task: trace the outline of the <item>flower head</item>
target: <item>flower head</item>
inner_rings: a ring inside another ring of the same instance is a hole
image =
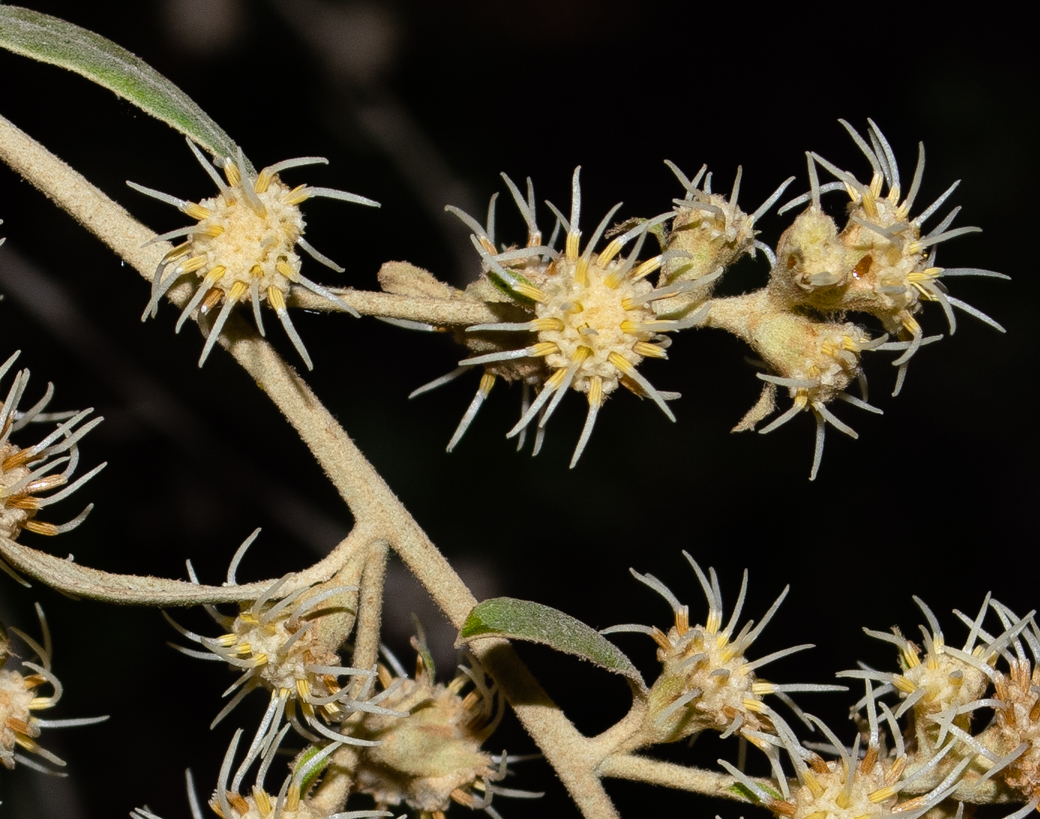
[[[826,724],[812,715],[805,718],[828,739],[828,752],[838,755],[838,760],[825,761],[817,752],[803,748],[788,730],[781,730],[773,740],[776,748],[786,752],[795,771],[795,778],[789,782],[774,766],[774,781],[780,797],[768,791],[725,760],[717,760],[776,816],[794,819],[879,819],[892,816],[918,819],[954,793],[972,759],[970,754],[940,773],[934,774],[941,764],[951,762],[947,757],[955,743],[949,744],[925,763],[909,770],[907,752],[891,712],[884,713],[892,734],[894,749],[886,750],[869,680],[867,686],[868,719],[863,736],[857,735],[851,748],[846,747]],[[904,800],[900,795],[910,783],[922,777],[938,778],[939,782],[920,795]],[[868,747],[860,751],[864,738]]]
[[[780,658],[813,647],[807,644],[785,649],[752,661],[744,655],[767,625],[788,593],[786,587],[756,626],[750,621],[736,632],[747,589],[747,571],[734,609],[727,623],[723,624],[723,607],[719,585],[714,569],[706,576],[694,559],[684,551],[708,600],[708,615],[704,624],[691,624],[688,609],[656,576],[631,571],[635,578],[663,596],[673,609],[674,625],[667,630],[635,624],[620,625],[603,630],[604,634],[628,631],[648,634],[657,643],[662,672],[650,691],[650,708],[640,739],[643,744],[677,741],[706,730],[718,731],[727,736],[738,733],[760,747],[766,748],[761,735],[775,733],[784,722],[762,699],[766,694],[778,694],[785,699],[788,692],[846,690],[843,686],[804,684],[775,684],[758,678],[755,670]]]
[[[105,467],[103,463],[70,484],[68,483],[79,463],[78,441],[104,419],[96,418],[84,423],[92,410],[79,412],[50,414],[44,412],[53,394],[53,385],[49,385],[44,397],[28,410],[20,411],[19,404],[29,381],[29,370],[17,372],[0,408],[0,535],[14,541],[23,529],[38,534],[53,536],[74,529],[86,518],[92,508],[92,503],[71,521],[58,525],[41,521],[36,517],[40,510],[67,497]],[[13,442],[10,437],[33,422],[41,423],[59,421],[55,429],[34,445],[23,448]],[[0,379],[9,371],[19,353],[15,353],[0,368]],[[66,488],[52,494],[44,494],[60,487]]]
[[[41,607],[37,604],[36,609],[41,627],[43,641],[42,645],[18,629],[11,629],[39,658],[39,663],[22,661],[20,670],[6,668],[8,661],[13,655],[7,635],[0,624],[0,763],[9,769],[14,768],[16,762],[47,772],[51,771],[19,753],[16,747],[35,754],[56,766],[63,767],[66,763],[58,757],[40,746],[37,741],[43,727],[68,727],[91,724],[103,721],[108,717],[62,720],[41,720],[34,713],[55,706],[61,698],[63,687],[51,670],[51,636]],[[39,689],[48,685],[52,691],[49,696],[40,696]]]
[[[380,807],[404,803],[426,819],[442,819],[451,801],[473,808],[489,810],[493,795],[538,796],[527,792],[504,789],[496,783],[505,777],[506,756],[497,761],[480,747],[494,731],[503,715],[504,701],[498,689],[471,656],[468,665],[459,665],[457,676],[447,685],[436,682],[432,660],[422,640],[415,640],[418,653],[415,676],[409,677],[392,657],[396,678],[386,666],[379,666],[379,682],[387,693],[382,704],[405,714],[404,718],[367,712],[353,718],[352,735],[375,741],[371,746],[359,749],[355,775],[357,791],[371,795]]]
[[[182,312],[176,327],[177,333],[196,307],[203,316],[220,304],[221,309],[210,329],[198,366],[204,363],[236,303],[250,301],[259,332],[265,333],[260,307],[264,300],[270,304],[309,370],[314,366],[287,312],[286,298],[295,283],[358,315],[339,298],[303,275],[297,247],[339,273],[342,269],[303,239],[305,224],[299,206],[309,198],[324,197],[378,207],[378,203],[358,195],[332,189],[302,185],[291,188],[279,179],[282,172],[296,167],[328,163],[324,157],[307,157],[285,160],[255,173],[240,151],[236,158],[224,157],[213,166],[189,139],[189,147],[219,189],[218,195],[195,203],[129,182],[133,189],[174,206],[197,221],[197,225],[163,234],[155,240],[185,239],[163,258],[153,278],[152,296],[142,318],[156,315],[160,299],[181,277],[193,273],[200,279],[198,288]],[[222,179],[216,168],[222,169],[227,180]]]
[[[520,436],[534,421],[540,432],[569,389],[587,395],[588,415],[570,466],[575,466],[589,439],[599,411],[607,397],[621,386],[640,396],[651,398],[672,422],[676,418],[665,402],[680,396],[659,391],[637,370],[645,358],[667,358],[668,339],[664,334],[700,324],[707,311],[690,311],[686,302],[678,315],[661,318],[656,305],[705,286],[705,280],[683,281],[657,289],[647,278],[681,250],[639,262],[638,257],[649,230],[675,216],[670,212],[621,230],[600,252],[594,252],[621,203],[604,217],[582,249],[579,224],[581,207],[579,168],[573,175],[570,219],[549,203],[558,223],[548,246],[539,245],[542,235],[535,222],[533,194],[525,200],[511,180],[505,179],[528,225],[528,242],[525,248],[498,250],[491,232],[456,210],[473,232],[472,240],[480,256],[485,279],[525,312],[525,320],[472,325],[466,333],[486,335],[500,348],[461,360],[460,368],[483,366],[486,377],[452,444],[460,437],[497,376],[518,377],[539,391],[507,437]],[[566,236],[562,253],[552,248],[561,226]],[[517,349],[510,340],[518,334],[527,344]],[[636,241],[628,256],[620,256],[627,242]],[[526,367],[522,376],[512,374],[517,362]]]
[[[279,599],[279,592],[290,576],[286,576],[273,584],[256,600],[243,604],[237,616],[225,616],[212,607],[208,610],[226,633],[214,638],[201,636],[182,627],[166,615],[167,619],[182,635],[205,648],[206,653],[182,648],[182,652],[207,659],[222,659],[242,674],[224,695],[236,694],[214,720],[214,726],[234,709],[251,691],[260,688],[270,692],[269,706],[256,735],[258,739],[279,729],[283,718],[288,718],[301,734],[315,741],[322,737],[342,742],[355,741],[331,729],[326,723],[337,724],[357,708],[379,708],[352,696],[349,686],[341,686],[338,679],[343,676],[371,678],[375,672],[340,665],[339,655],[321,639],[319,632],[322,618],[336,616],[351,608],[351,598],[357,587],[339,586],[325,589],[304,587]],[[238,550],[228,574],[228,585],[235,585],[235,570],[244,552],[259,533],[258,529]]]

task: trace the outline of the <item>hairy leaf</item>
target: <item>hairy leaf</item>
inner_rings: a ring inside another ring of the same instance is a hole
[[[494,598],[478,604],[470,613],[460,632],[457,644],[462,645],[478,638],[493,636],[527,641],[547,645],[557,650],[588,660],[609,671],[621,674],[642,686],[642,677],[631,662],[617,647],[589,626],[558,610],[538,603],[511,598]]]
[[[236,156],[238,148],[229,136],[183,91],[130,52],[101,36],[55,17],[20,7],[0,5],[0,46],[19,54],[73,71],[110,90],[189,137],[215,156]],[[17,82],[17,78],[8,78],[7,82]]]

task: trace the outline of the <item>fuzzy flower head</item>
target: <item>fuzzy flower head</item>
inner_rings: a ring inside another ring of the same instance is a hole
[[[339,273],[344,270],[314,248],[303,237],[305,223],[299,206],[309,198],[324,197],[378,207],[376,202],[354,194],[322,187],[289,186],[280,179],[281,172],[298,167],[328,163],[323,157],[307,157],[285,160],[255,173],[240,151],[237,158],[222,158],[215,168],[189,140],[189,146],[219,190],[218,195],[195,203],[129,182],[133,189],[174,206],[197,221],[196,225],[162,234],[156,240],[185,239],[162,258],[153,278],[152,296],[142,319],[156,315],[161,297],[184,275],[194,274],[200,279],[198,288],[182,312],[176,327],[177,333],[196,307],[203,316],[221,304],[221,308],[210,330],[198,365],[203,365],[236,303],[250,302],[259,332],[265,334],[260,305],[265,301],[270,304],[309,370],[314,366],[287,312],[286,301],[293,284],[299,285],[357,315],[346,303],[302,274],[298,248]],[[222,168],[225,179],[217,171]]]
[[[1035,611],[1021,618],[997,601],[989,601],[992,609],[997,613],[1005,630],[1001,636],[995,637],[980,630],[980,637],[999,654],[1006,664],[1007,671],[994,667],[990,673],[993,689],[992,698],[978,703],[993,708],[994,717],[989,726],[974,738],[968,736],[953,723],[954,712],[940,715],[938,722],[964,742],[980,752],[979,763],[985,771],[978,784],[991,780],[1015,792],[1027,801],[1025,806],[1005,819],[1021,819],[1040,807],[1040,650],[1040,630],[1033,619]]]
[[[389,812],[368,810],[360,811],[334,812],[316,807],[307,801],[308,794],[313,791],[322,773],[329,764],[331,756],[343,746],[337,742],[308,747],[294,757],[289,772],[277,793],[270,793],[264,788],[267,775],[290,726],[285,726],[279,731],[268,735],[265,742],[254,742],[232,778],[231,771],[242,735],[241,729],[234,736],[223,761],[217,788],[209,802],[210,809],[222,819],[364,819],[393,816]],[[201,812],[190,771],[187,776],[189,798],[195,819],[201,819]],[[243,793],[243,782],[249,769],[257,759],[261,760],[253,787]],[[160,819],[147,811],[139,810],[135,815],[148,819]]]
[[[461,360],[460,367],[508,367],[513,362],[543,362],[537,395],[507,437],[519,435],[537,420],[536,428],[541,431],[569,389],[586,395],[589,412],[570,466],[574,467],[587,443],[599,411],[607,397],[621,386],[642,397],[650,397],[671,421],[676,419],[665,402],[679,396],[658,391],[637,369],[645,358],[667,358],[668,338],[663,334],[699,324],[705,312],[661,319],[654,304],[700,288],[704,282],[683,282],[657,289],[646,279],[666,261],[666,253],[639,263],[638,257],[649,230],[674,216],[673,212],[639,223],[615,236],[600,252],[594,251],[621,205],[614,206],[581,249],[579,167],[573,175],[570,219],[550,204],[558,226],[547,247],[534,244],[542,235],[535,222],[532,195],[525,201],[516,187],[507,179],[510,189],[529,227],[528,247],[498,251],[491,234],[467,216],[487,280],[525,311],[530,320],[491,323],[468,327],[468,334],[500,334],[502,349]],[[559,227],[566,233],[563,253],[552,248]],[[517,349],[508,340],[518,334],[529,343]],[[620,256],[626,244],[637,240],[628,256]]]
[[[18,371],[0,408],[0,536],[15,540],[22,530],[49,536],[60,534],[75,528],[86,518],[92,508],[92,503],[71,521],[58,525],[38,520],[37,515],[40,510],[67,497],[97,474],[106,464],[100,465],[70,484],[70,480],[79,463],[78,441],[104,419],[96,418],[84,423],[92,410],[75,413],[43,413],[53,394],[53,385],[49,385],[44,397],[28,410],[20,411],[19,405],[29,380],[29,370]],[[11,440],[12,433],[17,433],[30,423],[59,421],[57,427],[33,446],[22,448]],[[17,352],[0,367],[0,378],[4,377],[18,356]],[[62,487],[61,491],[46,494]]]
[[[418,651],[415,676],[408,677],[394,658],[388,656],[395,673],[380,665],[379,680],[387,694],[381,704],[407,715],[402,717],[371,713],[360,714],[350,731],[354,736],[379,742],[358,751],[358,763],[355,773],[357,791],[371,795],[380,807],[405,804],[426,819],[442,819],[451,801],[498,816],[490,806],[493,795],[537,796],[526,792],[503,788],[497,784],[506,774],[506,757],[497,761],[480,747],[498,727],[505,704],[500,692],[471,657],[468,665],[460,665],[458,675],[447,685],[435,682],[435,670],[423,640],[412,641]]]
[[[794,179],[790,177],[750,216],[737,206],[743,170],[738,167],[732,190],[728,198],[712,191],[712,175],[705,164],[691,180],[672,162],[666,161],[666,165],[671,169],[685,189],[684,199],[673,199],[676,211],[666,245],[674,256],[662,266],[662,283],[699,280],[713,274],[718,269],[727,267],[746,254],[762,249],[770,259],[774,255],[767,246],[756,240],[755,224],[779,198]],[[702,288],[697,295],[702,300],[710,296],[710,288]]]
[[[721,594],[714,568],[706,576],[694,559],[684,551],[708,600],[708,617],[703,625],[690,623],[688,608],[656,577],[631,571],[634,577],[664,597],[672,606],[675,624],[666,632],[656,627],[627,624],[604,629],[603,634],[630,631],[648,634],[657,643],[662,672],[650,691],[650,707],[640,740],[644,744],[678,741],[706,730],[722,732],[723,737],[738,733],[761,747],[763,734],[773,734],[783,721],[762,699],[767,694],[780,694],[785,700],[787,692],[846,690],[841,686],[802,684],[776,684],[759,679],[754,671],[770,662],[812,647],[808,644],[785,649],[753,661],[744,655],[767,625],[786,596],[789,588],[785,588],[757,625],[749,621],[736,633],[747,590],[747,571],[732,615],[724,627]]]
[[[838,756],[837,760],[826,761],[817,753],[803,748],[786,726],[772,739],[777,749],[786,752],[795,771],[795,778],[789,781],[774,765],[774,780],[779,796],[769,792],[725,760],[718,760],[758,800],[778,817],[793,819],[878,819],[891,816],[918,819],[950,796],[956,789],[972,759],[970,755],[958,762],[926,793],[907,799],[901,797],[902,791],[917,778],[929,776],[945,761],[954,743],[908,774],[908,757],[897,725],[890,712],[884,712],[896,746],[890,750],[885,748],[874,697],[867,682],[868,724],[864,735],[857,735],[851,749],[845,746],[825,723],[810,714],[805,718],[827,738],[830,752]],[[865,752],[861,751],[863,739],[867,745]]]
[[[913,598],[924,614],[929,626],[920,626],[925,651],[894,628],[892,633],[863,629],[868,635],[895,645],[899,652],[900,671],[896,673],[868,670],[840,671],[840,677],[863,678],[881,685],[869,695],[875,698],[894,692],[903,700],[893,713],[897,719],[909,713],[916,747],[922,752],[936,751],[946,744],[951,734],[960,741],[970,742],[971,724],[978,709],[994,707],[995,700],[984,697],[990,685],[1000,675],[993,668],[1006,649],[1030,624],[1029,618],[1015,618],[1015,622],[1007,622],[1005,632],[996,636],[990,635],[981,626],[990,607],[1001,606],[987,596],[976,619],[964,618],[970,630],[962,648],[948,645],[937,618],[922,599]],[[862,699],[856,710],[868,703]]]
[[[759,378],[766,382],[767,407],[762,412],[771,412],[776,387],[786,387],[793,401],[791,407],[758,432],[766,434],[780,427],[804,411],[812,412],[816,422],[816,443],[810,481],[816,478],[822,459],[826,428],[828,424],[855,439],[859,436],[852,428],[838,418],[829,407],[836,399],[876,414],[882,414],[881,410],[866,402],[866,380],[861,367],[860,357],[863,351],[876,349],[886,343],[887,335],[873,340],[857,325],[816,322],[794,313],[778,312],[763,317],[756,327],[757,348],[775,374],[759,374]],[[846,389],[854,382],[858,382],[863,399],[852,395]]]
[[[351,699],[349,687],[340,685],[340,676],[371,677],[372,671],[342,666],[337,654],[322,641],[319,631],[323,617],[335,617],[350,608],[349,602],[357,587],[341,586],[320,590],[313,587],[304,587],[279,599],[279,592],[291,576],[286,576],[273,584],[257,600],[243,604],[237,616],[223,615],[211,606],[210,613],[226,633],[214,638],[201,636],[180,626],[167,615],[167,619],[183,636],[204,647],[206,652],[180,648],[182,652],[205,659],[221,659],[242,673],[226,694],[237,692],[215,719],[214,726],[234,709],[251,691],[260,688],[270,692],[270,702],[257,736],[277,730],[286,716],[303,735],[319,739],[314,734],[339,741],[349,741],[322,722],[338,723],[354,709],[366,706]],[[228,584],[235,585],[235,568],[242,555],[258,534],[258,529],[240,548],[229,571]]]
[[[0,625],[0,764],[12,770],[17,762],[48,773],[52,771],[19,753],[19,749],[35,754],[56,766],[63,767],[65,762],[39,745],[37,741],[44,727],[68,727],[93,724],[104,720],[108,717],[64,720],[41,720],[35,713],[55,706],[61,698],[63,690],[61,683],[51,670],[51,636],[42,610],[37,603],[36,610],[41,625],[43,645],[18,629],[10,629],[39,657],[39,663],[22,661],[18,670],[6,666],[14,654],[2,625]],[[50,695],[41,695],[39,688],[50,687]]]

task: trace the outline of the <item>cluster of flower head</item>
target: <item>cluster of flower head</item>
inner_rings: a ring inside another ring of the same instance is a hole
[[[324,819],[302,800],[315,777],[338,749],[349,754],[354,793],[369,795],[382,808],[403,803],[427,816],[440,819],[451,801],[497,815],[490,807],[492,794],[531,795],[495,785],[505,774],[506,756],[496,758],[480,749],[503,716],[504,699],[473,658],[448,685],[437,683],[431,657],[420,631],[414,643],[419,653],[414,678],[384,649],[390,667],[379,664],[369,670],[341,665],[336,648],[326,643],[325,620],[354,617],[357,586],[306,587],[284,594],[289,575],[270,586],[257,600],[243,604],[237,616],[224,615],[212,606],[206,608],[226,633],[214,638],[193,633],[166,617],[182,635],[207,650],[178,649],[191,656],[225,662],[242,674],[224,695],[235,694],[213,722],[214,726],[257,687],[270,692],[269,704],[236,776],[227,784],[238,736],[228,754],[212,808],[225,819],[303,819]],[[298,757],[301,766],[274,797],[263,791],[263,780],[275,749],[291,728],[312,745],[311,754]],[[240,786],[249,766],[263,757],[257,784],[250,794],[242,794]],[[237,568],[259,530],[242,544],[232,560],[225,585],[235,586]],[[327,631],[339,635],[351,629],[340,621]],[[335,814],[339,816],[389,816],[383,812]],[[198,580],[188,564],[193,582]]]
[[[775,794],[727,762],[719,762],[761,802],[779,816],[799,818],[832,816],[836,819],[897,815],[913,819],[937,808],[936,815],[961,817],[963,810],[960,800],[1023,803],[1004,819],[1023,819],[1040,805],[1040,680],[1035,668],[1040,652],[1040,635],[1031,613],[1022,618],[988,596],[975,619],[956,612],[970,631],[961,649],[947,645],[937,618],[923,601],[915,597],[929,625],[921,627],[923,649],[894,629],[892,634],[865,629],[867,633],[898,648],[899,672],[864,669],[841,672],[838,676],[865,680],[866,694],[853,709],[854,714],[867,710],[851,748],[844,746],[827,726],[811,715],[805,715],[830,741],[823,749],[839,757],[829,762],[798,742],[784,725],[772,736],[761,736],[785,752],[795,773],[794,779],[775,773]],[[991,611],[998,617],[1002,631],[992,635],[983,625]],[[896,693],[900,702],[891,706],[881,698]],[[990,712],[990,719],[979,726],[979,712]],[[882,727],[886,727],[892,741],[886,743]]]
[[[93,504],[65,524],[55,524],[38,520],[37,515],[40,510],[67,497],[97,474],[106,464],[101,464],[70,484],[70,480],[79,464],[78,441],[103,420],[99,417],[84,423],[92,411],[53,413],[44,413],[53,395],[53,385],[49,384],[43,397],[27,410],[20,410],[19,406],[29,381],[29,370],[21,370],[16,373],[0,408],[0,537],[15,540],[22,530],[52,536],[74,529],[87,517]],[[32,422],[41,423],[58,422],[56,428],[32,446],[20,447],[11,437]],[[19,353],[15,353],[0,368],[0,380],[10,370]],[[0,561],[0,568],[10,571],[6,564]],[[46,494],[62,487],[60,491]]]
[[[581,194],[575,170],[570,218],[547,202],[556,220],[549,243],[543,244],[530,180],[526,196],[503,174],[507,186],[529,229],[524,247],[496,243],[494,196],[485,226],[458,209],[448,207],[470,228],[483,275],[465,292],[500,313],[502,321],[471,326],[458,337],[473,354],[460,362],[458,369],[415,391],[414,396],[479,367],[483,372],[479,388],[448,446],[449,451],[457,444],[498,379],[523,384],[522,417],[506,437],[521,436],[532,426],[537,430],[534,453],[540,449],[545,424],[569,389],[586,395],[588,416],[570,464],[573,468],[586,445],[604,400],[620,386],[653,400],[670,421],[676,419],[667,402],[680,396],[656,389],[638,369],[645,358],[667,358],[668,334],[693,327],[721,327],[742,336],[761,357],[767,370],[762,398],[735,429],[750,430],[774,411],[777,386],[789,389],[793,406],[761,431],[770,432],[805,410],[812,412],[818,424],[812,478],[818,471],[827,423],[856,438],[856,433],[828,408],[836,398],[870,411],[860,359],[865,350],[899,350],[896,394],[902,386],[907,363],[922,345],[940,337],[925,337],[917,318],[925,301],[937,301],[946,313],[951,333],[956,329],[954,306],[1002,329],[986,315],[947,294],[943,280],[955,276],[1007,277],[975,268],[943,269],[934,264],[937,244],[978,228],[950,228],[958,207],[925,235],[921,225],[939,209],[956,184],[916,217],[910,215],[921,184],[924,165],[923,146],[910,189],[903,198],[899,169],[889,143],[871,121],[866,139],[842,121],[874,171],[868,185],[814,153],[809,154],[810,191],[780,209],[808,205],[779,240],[776,253],[756,238],[755,225],[794,179],[787,180],[750,216],[736,206],[742,176],[739,169],[729,198],[712,192],[711,177],[704,167],[692,180],[668,162],[686,191],[671,211],[650,219],[632,219],[610,227],[620,204],[610,211],[585,242],[580,229]],[[769,285],[757,293],[733,299],[712,299],[713,288],[726,269],[743,256],[762,251],[771,264]],[[821,195],[844,189],[851,199],[846,226],[842,230],[821,207]],[[885,334],[877,337],[843,317],[858,312],[879,319]],[[648,236],[656,236],[661,251],[643,262],[638,257]],[[839,181],[820,185],[816,165],[826,168]],[[861,384],[862,398],[846,392],[853,381]],[[604,237],[614,236],[600,251],[596,248]],[[624,257],[621,250],[635,239],[632,250]],[[562,231],[563,250],[554,247]]]
[[[328,163],[324,157],[307,157],[284,160],[255,173],[242,154],[220,159],[216,169],[189,140],[189,147],[218,188],[218,195],[195,203],[129,182],[133,189],[174,206],[197,221],[197,225],[164,233],[154,241],[184,239],[163,257],[153,277],[152,297],[142,318],[156,315],[160,299],[183,276],[194,273],[201,282],[184,308],[175,328],[178,332],[197,307],[201,316],[223,304],[211,327],[199,361],[201,367],[219,337],[234,305],[250,301],[259,332],[265,334],[260,304],[267,300],[308,368],[312,368],[312,361],[290,318],[285,302],[294,283],[332,302],[348,312],[358,314],[334,294],[302,275],[297,246],[326,266],[340,273],[344,269],[314,248],[303,236],[305,225],[299,206],[305,201],[318,196],[378,207],[376,202],[354,194],[327,188],[302,185],[292,188],[282,182],[278,174],[295,167]],[[218,168],[223,170],[227,182],[219,175]]]

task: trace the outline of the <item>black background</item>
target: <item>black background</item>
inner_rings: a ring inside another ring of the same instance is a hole
[[[865,178],[869,167],[835,120],[873,118],[890,139],[909,179],[920,139],[929,151],[921,204],[963,177],[952,203],[965,206],[957,223],[985,229],[941,247],[939,264],[1000,270],[1015,281],[956,280],[951,292],[1005,324],[1005,336],[963,314],[957,334],[917,354],[901,396],[889,397],[894,371],[882,354],[867,363],[880,419],[849,407],[839,414],[861,433],[855,442],[831,430],[819,479],[809,484],[813,429],[806,415],[768,437],[727,432],[757,397],[758,385],[740,342],[711,331],[682,333],[666,362],[648,362],[642,370],[659,389],[682,391],[675,426],[627,393],[610,402],[577,469],[566,468],[584,417],[584,401],[571,396],[552,419],[544,451],[534,460],[503,438],[518,414],[519,392],[498,387],[453,455],[442,451],[477,386],[473,377],[408,402],[410,390],[454,368],[460,352],[447,338],[418,335],[368,319],[300,314],[295,321],[316,363],[310,384],[480,597],[507,594],[554,605],[599,628],[619,622],[667,623],[668,607],[628,575],[629,566],[661,576],[700,618],[704,601],[680,549],[717,568],[727,601],[734,600],[743,567],[752,570],[746,617],[758,618],[788,581],[794,589],[752,655],[807,641],[821,646],[768,669],[775,680],[824,682],[859,659],[890,669],[895,657],[859,630],[924,622],[910,597],[918,593],[939,613],[952,644],[963,638],[950,609],[976,610],[988,589],[1021,614],[1035,606],[1036,388],[1037,77],[1027,26],[994,6],[968,17],[922,6],[736,6],[581,0],[486,2],[41,2],[33,6],[97,31],[138,54],[190,94],[261,165],[300,155],[328,155],[331,165],[287,173],[288,181],[342,188],[383,202],[379,211],[323,200],[306,204],[309,240],[348,269],[339,276],[308,262],[306,271],[321,283],[371,289],[382,261],[406,259],[461,287],[477,273],[467,231],[441,208],[453,203],[481,218],[502,170],[566,209],[571,171],[581,163],[586,223],[624,199],[623,216],[659,214],[681,190],[661,160],[670,158],[690,174],[707,161],[723,191],[743,163],[742,205],[750,212],[791,173],[806,187],[804,152],[812,149]],[[37,387],[56,382],[55,409],[93,405],[107,421],[82,444],[83,463],[110,462],[93,483],[49,514],[59,523],[92,499],[98,506],[83,527],[52,542],[26,534],[26,542],[111,571],[184,577],[184,558],[217,583],[238,543],[257,526],[265,528],[239,575],[242,580],[281,575],[317,560],[350,528],[351,517],[287,424],[222,351],[197,370],[201,339],[192,327],[174,336],[175,310],[164,303],[155,322],[139,323],[149,288],[138,276],[27,184],[0,169],[0,215],[8,244],[0,251],[0,327],[5,352],[20,349]],[[27,770],[0,771],[0,795],[10,816],[117,817],[144,803],[168,819],[189,816],[182,783],[188,765],[208,794],[234,725],[254,726],[262,695],[210,734],[206,728],[232,675],[167,649],[174,634],[157,612],[72,602],[38,585],[27,592],[6,581],[0,599],[3,621],[36,634],[31,601],[43,603],[55,634],[55,666],[67,697],[47,718],[113,713],[105,726],[45,731],[42,743],[68,760],[72,778],[61,783]],[[157,231],[181,227],[186,218],[125,188],[126,178],[192,200],[211,195],[211,186],[178,134],[81,77],[0,53],[0,110]],[[589,666],[536,649],[522,653],[584,732],[600,731],[625,711],[624,683]],[[387,640],[406,655],[410,612],[421,613],[445,657],[453,636],[401,569],[393,571]],[[738,808],[635,784],[609,782],[624,812],[705,809],[736,817]],[[541,803],[495,802],[503,816],[575,814],[541,762],[527,762],[508,784],[550,791]],[[768,271],[761,260],[733,268],[719,292],[737,293],[763,285]],[[801,704],[847,732],[842,695],[806,696]],[[668,749],[669,758],[707,763],[735,749],[706,739],[691,751]],[[646,638],[621,636],[617,643],[651,674],[654,654]],[[494,740],[521,754],[532,744],[508,724]],[[520,218],[503,206],[499,238],[522,238]],[[926,332],[945,332],[942,311],[930,304],[922,317]],[[773,245],[788,219],[762,218],[763,240]],[[295,364],[295,353],[270,317],[271,339]],[[194,611],[180,619],[207,634],[217,628]]]

